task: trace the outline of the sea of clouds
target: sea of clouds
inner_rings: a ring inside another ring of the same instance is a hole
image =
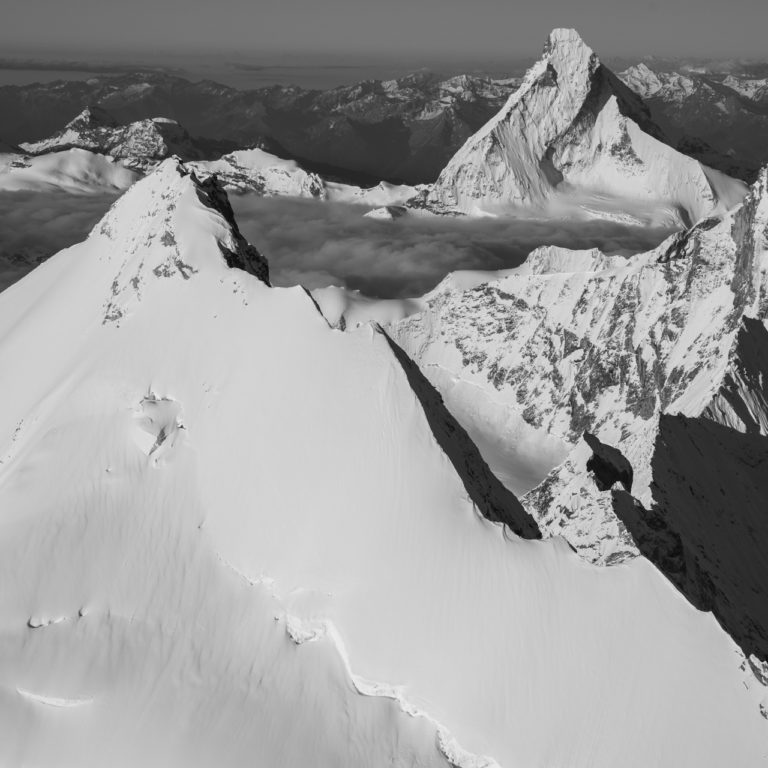
[[[452,269],[502,269],[519,265],[537,245],[552,244],[577,248],[598,247],[607,252],[629,254],[652,248],[669,234],[669,230],[601,221],[574,221],[550,222],[515,219],[470,219],[459,217],[405,217],[387,222],[364,217],[365,207],[297,199],[230,196],[241,232],[268,257],[273,282],[278,285],[302,284],[309,288],[337,285],[357,289],[366,294],[382,298],[418,296],[433,288]],[[0,193],[0,289],[6,287],[50,255],[83,239],[117,197],[110,195],[74,195],[60,192],[38,193]]]

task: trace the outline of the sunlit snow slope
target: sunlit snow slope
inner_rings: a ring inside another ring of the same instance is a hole
[[[643,558],[607,571],[584,563],[561,541],[524,541],[481,516],[467,497],[493,485],[467,443],[396,347],[374,330],[345,334],[331,329],[303,289],[270,289],[263,260],[239,236],[225,197],[214,183],[202,185],[174,160],[126,192],[85,243],[59,253],[0,297],[0,763],[37,766],[214,765],[306,766],[443,764],[521,766],[757,766],[765,763],[768,732],[757,706],[762,694],[744,677],[736,647],[709,615],[697,612]],[[534,535],[513,499],[497,492],[477,502]]]
[[[0,153],[0,191],[41,191],[60,190],[77,193],[113,192],[127,189],[139,178],[139,174],[128,168],[119,161],[84,149],[70,149],[35,157],[30,157],[17,152]]]

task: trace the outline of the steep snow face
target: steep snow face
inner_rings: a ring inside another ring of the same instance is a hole
[[[719,414],[723,423],[750,428],[765,422],[760,372],[744,367],[731,353],[744,315],[761,318],[768,316],[765,242],[768,205],[765,171],[741,207],[721,219],[707,219],[683,235],[674,236],[655,250],[628,260],[594,251],[575,252],[545,247],[534,252],[522,267],[470,288],[448,281],[429,296],[426,309],[398,323],[392,333],[445,395],[447,403],[471,434],[489,437],[540,460],[538,484],[510,484],[518,493],[529,491],[523,501],[547,533],[564,535],[585,557],[596,562],[617,562],[637,551],[613,512],[610,494],[603,493],[584,469],[593,452],[580,439],[587,430],[609,445],[619,447],[634,469],[633,495],[650,504],[651,462],[659,413]],[[527,436],[495,425],[523,421]],[[542,451],[543,438],[560,441],[558,451]],[[501,466],[488,454],[493,470],[509,474],[507,458]],[[479,392],[455,400],[456,385]]]
[[[230,264],[258,264],[237,235],[219,187],[200,185],[187,170],[171,161],[127,192],[85,242],[55,256],[0,296],[0,560],[0,716],[7,729],[0,745],[3,763],[44,765],[393,765],[501,765],[644,766],[662,762],[682,766],[757,765],[765,752],[766,724],[757,711],[763,692],[745,678],[735,646],[709,616],[693,610],[642,558],[615,570],[583,564],[562,542],[524,542],[478,514],[467,496],[492,485],[461,432],[385,334],[367,331],[346,335],[330,328],[304,290],[275,288]],[[498,494],[477,503],[514,513],[515,499]]]
[[[501,213],[520,208],[535,211],[542,215],[566,215],[625,218],[658,224],[689,224],[702,217],[734,206],[744,196],[746,188],[739,182],[709,170],[663,143],[643,103],[604,66],[574,30],[554,30],[550,36],[542,58],[528,71],[522,85],[497,115],[467,141],[442,172],[428,197],[429,206],[471,213],[486,212]]]
[[[78,193],[112,192],[126,189],[138,179],[139,175],[119,161],[84,149],[71,149],[51,154],[33,157],[18,153],[0,154],[0,191],[33,191],[60,190]]]
[[[187,131],[175,121],[160,117],[133,122],[127,125],[120,125],[107,112],[97,107],[88,107],[59,132],[50,138],[38,142],[21,144],[21,148],[29,154],[38,155],[74,148],[84,149],[122,159],[127,166],[142,172],[147,172],[161,160],[175,154],[187,159],[195,159],[203,155]]]

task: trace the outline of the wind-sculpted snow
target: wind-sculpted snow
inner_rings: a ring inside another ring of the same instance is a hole
[[[438,210],[456,210],[466,213],[506,213],[518,209],[538,211],[542,215],[592,216],[659,223],[691,224],[702,217],[734,206],[745,195],[743,185],[667,147],[658,128],[653,125],[643,102],[600,63],[574,30],[557,29],[551,33],[542,58],[528,71],[520,88],[509,99],[505,107],[466,143],[448,163],[427,198],[427,205]]]
[[[526,765],[613,766],[758,764],[765,752],[766,722],[758,712],[762,696],[735,645],[710,616],[696,611],[643,559],[609,570],[583,563],[562,541],[525,541],[479,514],[454,463],[437,441],[420,399],[384,335],[368,329],[346,334],[330,328],[304,290],[272,288],[225,257],[241,251],[220,189],[210,190],[173,160],[128,191],[86,241],[50,259],[0,296],[0,600],[0,763],[44,766],[197,765],[483,765]]]
[[[71,149],[33,157],[20,153],[0,154],[0,192],[38,192],[61,191],[80,194],[113,193],[127,189],[139,178],[139,174],[114,159],[82,149]]]

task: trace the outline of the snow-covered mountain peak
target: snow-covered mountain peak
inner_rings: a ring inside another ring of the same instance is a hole
[[[200,144],[175,120],[162,117],[149,118],[122,125],[113,119],[109,113],[99,107],[87,107],[61,130],[50,137],[40,141],[22,144],[21,149],[32,155],[39,155],[76,148],[110,156],[120,160],[126,166],[141,172],[148,172],[161,160],[172,155],[178,155],[187,160],[202,159],[206,154]]]
[[[645,64],[642,62],[627,69],[619,75],[622,81],[636,93],[644,98],[652,95],[662,88],[663,84],[658,75]]]
[[[443,170],[428,198],[428,206],[438,210],[497,214],[520,208],[538,217],[595,217],[670,225],[688,225],[709,214],[722,212],[742,200],[745,186],[705,167],[668,146],[641,99],[604,66],[574,30],[557,29],[550,35],[541,58],[529,69],[522,84],[499,113],[465,143]]]
[[[241,269],[268,283],[268,266],[266,260],[241,236],[226,194],[214,176],[201,181],[177,157],[162,162],[155,171],[137,183],[116,202],[91,233],[90,238],[99,241],[100,260],[120,265],[114,278],[104,317],[105,321],[119,321],[133,302],[141,299],[148,286],[157,284],[159,279],[178,278],[186,281],[199,273],[221,268],[222,264],[216,265],[209,254],[219,252],[225,266]]]
[[[552,63],[566,63],[571,65],[579,63],[589,66],[595,66],[600,63],[595,53],[584,41],[575,29],[567,28],[555,28],[549,35],[544,48],[544,57]]]

